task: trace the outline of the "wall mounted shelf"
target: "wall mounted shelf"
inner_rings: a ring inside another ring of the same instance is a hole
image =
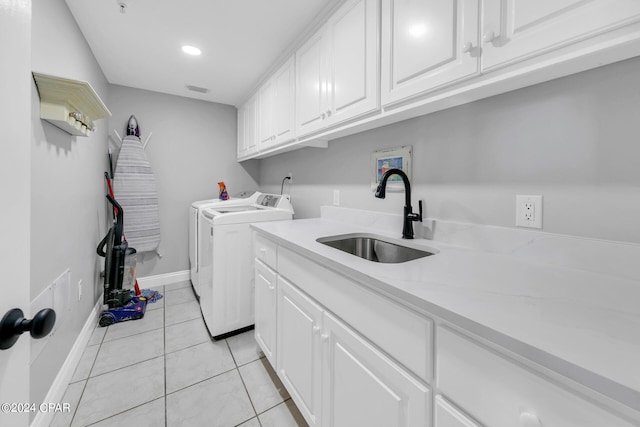
[[[112,116],[110,112],[90,84],[86,82],[68,79],[34,72],[33,76],[40,96],[40,117],[72,135],[81,136],[87,136],[95,129],[93,121]]]

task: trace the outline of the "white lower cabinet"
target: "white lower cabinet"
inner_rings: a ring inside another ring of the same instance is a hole
[[[322,308],[283,278],[278,276],[278,312],[277,357],[276,370],[281,380],[306,420],[311,426],[320,426],[321,382],[321,340]]]
[[[437,333],[436,349],[437,357],[437,370],[436,374],[438,390],[462,408],[471,416],[484,425],[494,427],[605,427],[630,427],[634,425],[591,403],[573,393],[509,359],[445,327],[439,327]]]
[[[277,296],[276,287],[276,273],[256,258],[255,263],[255,338],[266,356],[273,366],[276,362],[276,314],[277,316],[276,307]]]
[[[322,427],[351,427],[358,426],[381,427],[424,427],[430,425],[430,406],[431,394],[430,389],[416,380],[407,372],[367,342],[361,336],[329,313],[325,312],[323,322],[323,331],[321,338],[325,345],[322,382],[323,387],[322,414]]]
[[[430,425],[430,389],[421,383],[395,362],[371,345],[355,331],[337,319],[325,309],[285,279],[278,276],[278,296],[277,373],[309,425],[327,427],[351,427],[355,426],[382,427],[424,427]]]
[[[353,280],[260,236],[255,236],[254,251],[256,258],[256,339],[307,422],[316,427],[638,427],[640,418],[634,413],[620,413],[609,399],[600,399],[560,373],[551,373],[548,368],[540,369],[523,355],[517,356],[436,316],[419,313]]]

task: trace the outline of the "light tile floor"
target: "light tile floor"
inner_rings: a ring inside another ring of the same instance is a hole
[[[150,303],[143,319],[116,324],[106,328],[96,327],[70,383],[62,401],[71,405],[71,412],[57,414],[52,423],[53,427],[112,426],[194,426],[291,427],[308,426],[257,345],[253,330],[218,342],[210,339],[189,281],[159,289],[165,297],[155,303]]]

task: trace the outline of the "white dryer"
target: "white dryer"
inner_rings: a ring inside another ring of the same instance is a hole
[[[251,203],[252,200],[257,200],[258,195],[261,194],[256,191],[244,191],[232,196],[229,200],[211,199],[198,201],[191,203],[189,215],[189,252],[190,278],[195,294],[199,297],[200,293],[199,266],[199,232],[200,218],[203,210],[221,204],[227,206]]]
[[[201,251],[200,274],[200,302],[202,315],[211,336],[216,340],[251,328],[254,323],[254,281],[250,223],[267,221],[288,220],[293,219],[293,210],[288,195],[260,194],[255,202],[241,205],[219,205],[202,211],[203,219],[200,230]]]

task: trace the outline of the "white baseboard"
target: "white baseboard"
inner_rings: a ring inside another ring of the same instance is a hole
[[[81,331],[60,370],[54,380],[43,402],[62,402],[64,394],[75,371],[79,363],[85,349],[97,324],[98,318],[103,309],[102,296],[100,296],[93,309],[89,315]],[[33,427],[46,427],[50,425],[55,415],[54,411],[38,411],[36,416],[30,426]]]
[[[188,270],[174,272],[151,276],[143,277],[138,277],[138,284],[141,289],[145,288],[152,288],[162,286],[170,286],[170,285],[190,280],[190,271]]]

